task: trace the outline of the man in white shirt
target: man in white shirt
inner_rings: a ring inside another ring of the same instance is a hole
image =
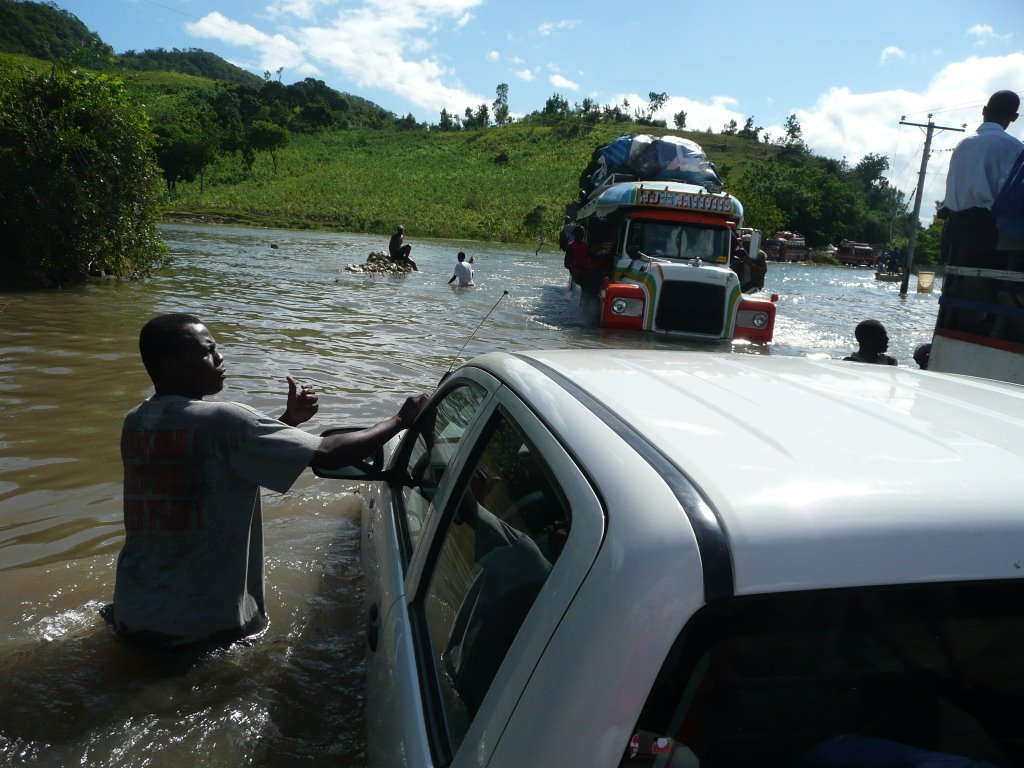
[[[474,272],[472,268],[466,261],[466,256],[464,252],[459,252],[457,256],[457,264],[455,265],[454,274],[447,283],[450,284],[458,280],[458,287],[470,287],[474,285],[473,279],[474,277]]]
[[[1017,119],[1020,99],[1014,91],[1004,90],[993,93],[983,111],[983,122],[972,135],[965,137],[954,149],[948,170],[943,214],[947,216],[942,237],[942,251],[945,262],[963,250],[990,250],[996,247],[997,231],[991,210],[994,200],[1005,183],[1016,159],[1024,148],[1024,143],[1007,132],[1009,125]]]

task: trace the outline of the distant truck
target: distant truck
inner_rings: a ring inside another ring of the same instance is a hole
[[[805,236],[797,232],[781,230],[774,233],[773,239],[780,241],[782,245],[781,249],[782,257],[780,260],[793,261],[801,260],[807,258],[810,252],[806,242]]]
[[[859,243],[843,239],[840,242],[832,256],[841,263],[848,266],[869,266],[874,267],[876,263],[876,258],[875,251],[868,243]]]

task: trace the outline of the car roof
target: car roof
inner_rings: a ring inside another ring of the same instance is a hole
[[[948,578],[980,579],[1022,576],[1024,519],[1024,387],[986,380],[893,367],[793,357],[677,351],[600,349],[523,352],[515,356],[580,389],[618,415],[690,478],[717,514],[732,553],[736,593]],[[512,356],[498,352],[477,359],[500,374]]]

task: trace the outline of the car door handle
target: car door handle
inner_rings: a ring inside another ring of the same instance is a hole
[[[375,603],[369,607],[367,619],[367,642],[368,646],[371,651],[376,651],[379,640],[380,631],[379,620],[379,612],[377,604]]]

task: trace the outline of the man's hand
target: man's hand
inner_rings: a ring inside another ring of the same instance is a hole
[[[297,426],[311,419],[318,411],[318,398],[312,385],[304,384],[300,388],[296,379],[290,375],[286,377],[289,389],[286,410],[279,420],[291,426]]]
[[[428,399],[426,395],[422,394],[416,396],[411,396],[407,398],[396,416],[400,429],[406,429],[411,427],[423,409]]]

